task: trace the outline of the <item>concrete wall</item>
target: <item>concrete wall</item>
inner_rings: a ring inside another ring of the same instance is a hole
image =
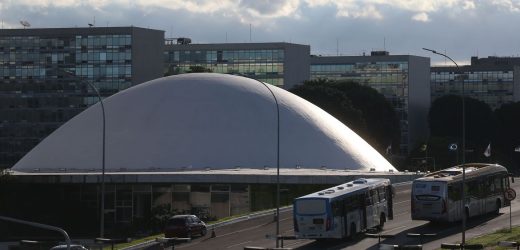
[[[285,49],[284,66],[284,89],[288,90],[297,85],[303,84],[303,82],[310,79],[310,46],[306,45],[302,45],[288,44]]]
[[[138,28],[132,28],[132,76],[133,74],[132,84],[135,85],[151,80],[159,78],[163,76],[164,60],[163,61],[164,35],[164,31]]]
[[[430,106],[431,106],[430,70],[430,58],[422,57],[410,56],[409,63],[408,95],[408,109],[409,143],[408,141],[409,151],[421,144],[425,143],[428,137],[429,131],[427,119]]]

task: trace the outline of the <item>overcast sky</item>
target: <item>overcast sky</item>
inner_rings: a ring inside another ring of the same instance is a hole
[[[33,28],[64,27],[83,27],[95,22],[95,26],[134,26],[164,30],[167,37],[190,37],[194,43],[251,42],[288,42],[311,45],[311,54],[328,55],[359,55],[385,49],[392,54],[405,54],[432,57],[432,64],[445,64],[443,57],[430,54],[420,48],[426,47],[444,52],[460,63],[468,63],[471,56],[520,56],[520,0],[249,0],[46,0],[0,0],[0,16],[3,28],[21,28],[20,20],[27,20]]]

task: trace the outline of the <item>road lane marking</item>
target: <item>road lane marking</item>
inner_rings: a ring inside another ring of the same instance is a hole
[[[247,241],[245,242],[239,243],[226,247],[227,249],[237,246],[249,243],[253,242],[251,241]]]

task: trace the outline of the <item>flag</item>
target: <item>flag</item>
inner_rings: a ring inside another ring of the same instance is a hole
[[[488,145],[485,151],[484,150],[484,154],[486,157],[490,157],[491,155],[491,151],[490,144],[488,144]]]
[[[520,152],[520,146],[518,146],[513,150],[516,152]]]
[[[386,154],[388,154],[386,155],[391,154],[392,147],[390,144],[386,149]]]
[[[458,147],[459,146],[455,143],[453,143],[449,145],[449,150],[454,151],[456,151]]]

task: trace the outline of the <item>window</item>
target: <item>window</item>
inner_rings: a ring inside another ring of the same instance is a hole
[[[326,201],[321,199],[310,199],[308,200],[300,200],[296,202],[296,213],[301,215],[322,214],[326,213]]]
[[[457,201],[461,199],[461,184],[452,184],[448,185],[448,199],[449,199],[453,201]]]

